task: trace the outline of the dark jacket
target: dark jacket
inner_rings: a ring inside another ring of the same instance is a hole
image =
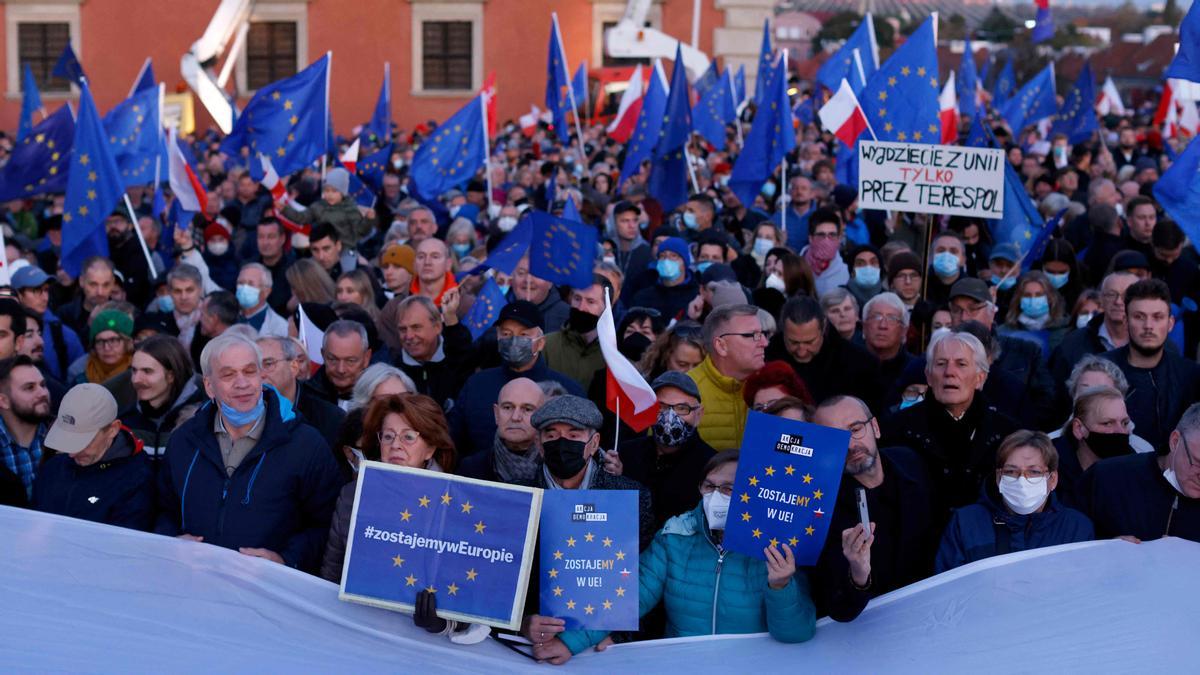
[[[159,513],[155,530],[164,535],[192,534],[203,537],[204,542],[228,548],[261,547],[278,553],[289,566],[314,573],[318,569],[334,505],[341,485],[338,469],[326,444],[316,430],[299,420],[272,390],[263,391],[266,406],[262,438],[238,466],[232,476],[228,476],[213,427],[216,407],[210,402],[171,436],[158,477],[158,499]]]
[[[281,258],[274,266],[268,265],[261,260],[261,255],[256,255],[253,260],[265,265],[272,273],[273,285],[267,301],[268,305],[286,319],[290,314],[286,308],[291,297],[291,287],[286,278],[286,271],[296,259],[295,253],[291,250],[286,250]]]
[[[618,251],[615,256],[619,266],[625,278],[630,278],[639,272],[648,268],[652,263],[651,246],[643,240],[638,240],[631,251],[625,252]]]
[[[296,394],[296,400],[293,404],[293,409],[300,414],[302,420],[317,430],[325,440],[334,453],[335,458],[341,455],[341,449],[336,447],[340,429],[346,414],[340,407],[307,391],[301,383],[297,383]]]
[[[54,313],[47,309],[43,316],[44,361],[50,373],[57,379],[61,380],[65,378],[69,365],[86,352],[78,335],[73,329],[65,324]]]
[[[99,461],[88,466],[78,466],[70,455],[58,454],[48,459],[39,470],[34,486],[33,505],[36,510],[117,526],[146,531],[151,530],[154,524],[154,485],[152,464],[131,432],[124,427],[116,436],[112,445]]]
[[[992,371],[1002,371],[1013,375],[1020,384],[1022,401],[1028,406],[1032,406],[1033,417],[1029,422],[1039,429],[1048,429],[1061,420],[1053,414],[1053,405],[1055,388],[1039,345],[1033,342],[1009,336],[996,335],[1000,350],[991,367]]]
[[[1167,535],[1200,542],[1200,499],[1189,498],[1177,492],[1166,479],[1154,453],[1143,453],[1101,460],[1088,469],[1081,484],[1085,512],[1089,515],[1095,526],[1097,539],[1129,535],[1145,541],[1154,540]]]
[[[665,286],[659,282],[638,291],[626,305],[628,307],[648,307],[658,310],[666,321],[677,318],[686,310],[687,306],[699,293],[699,286],[694,276],[685,271],[689,276],[684,282],[674,286]]]
[[[9,470],[4,466],[0,464],[0,506],[24,507],[28,505],[28,500],[25,487],[21,480],[16,474]]]
[[[444,327],[442,335],[442,350],[444,357],[439,361],[416,362],[402,350],[396,356],[394,365],[407,374],[413,381],[419,393],[428,395],[446,409],[448,402],[452,405],[466,381],[474,371],[475,361],[475,349],[470,332],[462,323]]]
[[[1056,385],[1056,397],[1060,413],[1063,399],[1066,395],[1065,383],[1075,365],[1087,355],[1101,354],[1108,350],[1098,334],[1105,318],[1102,313],[1097,313],[1086,326],[1073,330],[1067,334],[1051,354],[1048,363],[1053,381]]]
[[[301,383],[298,388],[303,388],[306,394],[318,398],[338,407],[340,401],[350,399],[349,393],[343,397],[334,387],[326,375],[326,369],[323,364],[311,377]]]
[[[1014,514],[1007,508],[994,485],[989,484],[977,503],[962,508],[956,511],[944,533],[935,563],[937,574],[975,561],[1007,553],[1091,540],[1095,538],[1092,524],[1084,513],[1060,504],[1055,494],[1051,493],[1042,511],[1024,515]]]
[[[1130,346],[1127,345],[1102,355],[1118,366],[1126,376],[1130,387],[1126,397],[1129,416],[1135,424],[1138,435],[1144,438],[1160,453],[1165,454],[1168,437],[1188,406],[1200,400],[1200,364],[1183,357],[1170,348],[1164,348],[1159,364],[1154,369],[1145,369],[1132,366],[1129,361]]]
[[[144,403],[137,401],[131,406],[120,411],[118,417],[143,444],[144,452],[151,460],[158,460],[165,451],[169,439],[174,431],[194,413],[196,409],[208,399],[206,392],[194,380],[188,382],[168,408],[157,416],[153,417],[146,412]]]
[[[494,445],[461,459],[457,466],[456,473],[461,476],[494,482],[525,485],[527,483],[511,483],[502,479],[495,468],[494,455],[495,449]],[[529,452],[538,453],[536,447],[531,447]],[[529,482],[528,486],[532,487],[534,482]]]
[[[653,436],[638,437],[622,442],[618,450],[623,467],[623,475],[649,488],[654,506],[654,530],[660,529],[668,518],[684,513],[695,507],[698,487],[704,478],[703,467],[716,452],[695,433],[685,444],[671,453],[659,455]]]
[[[879,448],[879,461],[883,464],[884,482],[879,486],[866,490],[869,516],[876,525],[875,538],[871,552],[871,575],[869,585],[863,589],[855,587],[850,576],[849,563],[842,552],[841,533],[859,523],[855,489],[862,486],[854,477],[846,475],[842,478],[828,536],[817,565],[812,571],[813,588],[819,616],[826,615],[838,621],[851,621],[861,613],[870,599],[930,576],[938,532],[934,529],[929,479],[923,462],[912,450],[902,447]]]
[[[347,483],[341,488],[331,520],[330,527],[320,569],[320,577],[335,583],[340,583],[342,575],[351,520],[353,513],[353,505],[358,481],[352,481]]]
[[[821,350],[807,363],[799,363],[793,358],[784,345],[782,332],[783,326],[771,340],[766,351],[766,361],[781,360],[791,365],[808,388],[815,402],[820,402],[833,395],[852,395],[864,401],[874,410],[880,399],[880,376],[879,361],[863,347],[843,339],[832,326],[826,324]]]

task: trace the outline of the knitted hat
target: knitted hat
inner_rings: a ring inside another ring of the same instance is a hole
[[[691,255],[687,244],[683,239],[676,237],[669,237],[658,244],[658,250],[659,256],[665,251],[669,251],[678,255],[682,258],[684,267],[691,267]]]
[[[206,226],[203,231],[204,240],[206,244],[215,238],[223,238],[227,240],[231,238],[229,229],[228,230],[219,223],[213,222]]]
[[[102,332],[108,330],[114,331],[125,337],[133,337],[133,321],[130,316],[116,309],[108,309],[99,313],[91,322],[89,332],[89,341],[94,342],[97,335]]]
[[[908,251],[902,251],[893,255],[890,259],[887,266],[888,278],[890,284],[900,272],[906,270],[913,270],[919,273],[923,273],[923,267],[919,258],[914,254]]]
[[[401,267],[411,274],[415,274],[414,268],[415,256],[415,252],[413,248],[407,245],[399,244],[393,244],[386,249],[380,258],[380,266],[393,265]]]
[[[348,194],[349,190],[349,182],[350,178],[347,170],[341,167],[336,167],[327,172],[324,182],[326,186],[332,187],[340,192],[343,196]]]

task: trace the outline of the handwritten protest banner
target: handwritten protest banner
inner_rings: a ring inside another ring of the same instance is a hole
[[[1001,149],[869,141],[859,141],[859,163],[858,208],[954,215],[995,219],[1002,218],[1004,209],[1004,153]]]

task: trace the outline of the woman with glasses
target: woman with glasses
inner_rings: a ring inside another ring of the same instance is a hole
[[[652,344],[647,348],[638,364],[638,369],[647,380],[653,380],[666,371],[671,370],[685,373],[696,367],[704,360],[706,353],[700,326],[692,321],[681,321],[658,336]]]
[[[784,361],[770,361],[745,380],[743,388],[743,398],[749,408],[761,412],[766,410],[772,403],[783,398],[790,397],[797,399],[805,405],[813,405],[813,399],[806,385],[796,374],[794,369]]]
[[[87,382],[99,384],[128,370],[132,359],[133,349],[133,321],[130,315],[116,309],[106,309],[96,314],[91,322],[89,333],[91,346],[82,370],[73,381],[76,384]]]
[[[665,637],[769,632],[777,641],[788,643],[807,642],[815,633],[815,612],[806,575],[798,572],[789,546],[765,547],[766,562],[723,548],[722,542],[739,456],[738,450],[726,450],[715,455],[705,466],[699,487],[700,501],[692,511],[669,519],[640,558],[639,581],[639,607],[643,616],[662,601],[666,616]],[[568,631],[558,635],[574,655],[591,645],[607,644],[605,631]]]
[[[997,448],[995,480],[985,482],[979,502],[956,510],[945,532],[935,562],[935,571],[939,573],[979,560],[1002,554],[1095,539],[1091,521],[1081,512],[1062,505],[1054,494],[1058,481],[1059,455],[1052,442],[1044,433],[1021,429],[1009,435]]]
[[[457,453],[443,411],[432,398],[419,394],[398,394],[374,400],[368,407],[364,417],[360,451],[363,459],[437,472],[453,472]],[[343,488],[335,508],[321,571],[322,577],[335,582],[340,582],[356,486],[353,480]]]

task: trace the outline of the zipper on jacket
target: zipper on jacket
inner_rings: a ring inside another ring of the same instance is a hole
[[[715,571],[715,580],[712,604],[712,611],[711,634],[717,634],[717,601],[718,599],[723,561],[728,551],[720,548]]]
[[[217,534],[219,535],[223,534],[223,524],[225,512],[225,508],[226,500],[231,479],[227,476],[223,483],[222,492],[218,513],[217,530]]]

